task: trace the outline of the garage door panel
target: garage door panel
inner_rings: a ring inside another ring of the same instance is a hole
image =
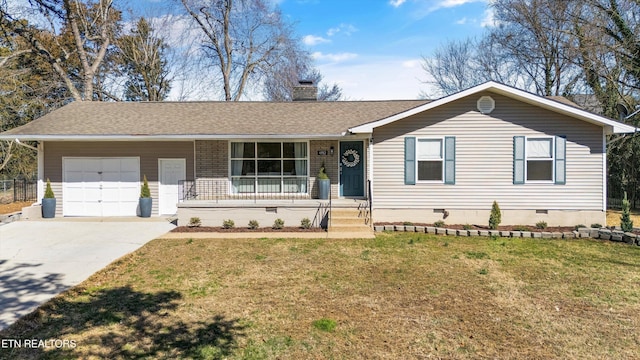
[[[63,160],[64,167],[63,206],[63,214],[69,216],[136,216],[139,191],[139,158],[67,158]]]
[[[98,173],[96,172],[102,171],[102,161],[99,159],[86,159],[86,161],[83,161],[83,159],[77,159],[82,162],[82,170],[85,172],[93,172]]]

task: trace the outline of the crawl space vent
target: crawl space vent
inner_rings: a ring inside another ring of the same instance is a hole
[[[477,102],[477,109],[483,114],[488,114],[492,112],[494,110],[495,106],[495,101],[489,96],[482,96]]]

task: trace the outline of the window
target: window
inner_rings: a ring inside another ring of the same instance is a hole
[[[566,185],[566,152],[567,140],[564,136],[546,137],[536,137],[514,136],[513,141],[513,184],[524,184],[527,182],[552,182],[557,185]]]
[[[446,136],[443,138],[432,139],[427,138],[417,139],[414,137],[404,137],[404,181],[405,185],[415,185],[416,181],[431,182],[442,182],[449,185],[455,185],[456,159],[456,138],[451,136]]]
[[[526,177],[527,181],[553,181],[553,145],[552,138],[526,138]]]
[[[232,189],[233,193],[307,193],[308,173],[308,155],[306,142],[231,142],[231,161],[230,166]]]
[[[442,139],[418,139],[417,146],[417,167],[418,181],[442,181],[443,177],[443,172]]]

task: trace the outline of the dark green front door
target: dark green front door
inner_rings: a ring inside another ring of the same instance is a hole
[[[340,190],[341,196],[352,196],[357,197],[364,196],[364,162],[365,158],[363,152],[363,142],[361,141],[340,142],[340,167],[341,171],[340,180]]]

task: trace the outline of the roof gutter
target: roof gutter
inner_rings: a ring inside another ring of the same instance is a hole
[[[339,134],[321,134],[317,135],[299,134],[288,135],[274,134],[268,134],[264,135],[256,134],[213,135],[36,135],[22,135],[0,134],[0,140],[17,141],[181,141],[204,140],[222,140],[245,139],[330,139],[343,138],[347,133]]]

